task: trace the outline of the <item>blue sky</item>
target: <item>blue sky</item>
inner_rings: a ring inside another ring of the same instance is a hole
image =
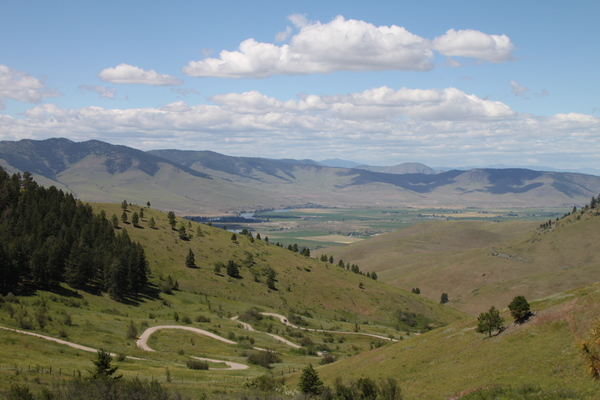
[[[457,1],[444,1],[327,1],[277,2],[119,1],[88,2],[74,1],[13,1],[3,5],[0,23],[0,140],[39,139],[62,136],[77,141],[96,139],[146,150],[165,148],[211,150],[230,155],[323,160],[336,157],[374,165],[394,165],[411,160],[433,166],[536,165],[567,169],[600,167],[600,80],[598,76],[600,26],[596,20],[600,10],[600,2],[516,1]]]

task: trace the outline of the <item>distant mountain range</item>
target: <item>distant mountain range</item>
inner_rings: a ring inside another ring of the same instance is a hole
[[[155,208],[191,215],[207,215],[283,207],[479,207],[541,207],[583,205],[600,192],[600,177],[582,174],[514,169],[474,169],[467,171],[455,170],[440,172],[418,163],[406,163],[391,167],[373,167],[357,165],[353,168],[331,167],[312,160],[278,160],[248,157],[233,157],[209,151],[159,150],[145,152],[124,146],[117,146],[94,140],[78,143],[65,139],[0,141],[0,165],[10,173],[30,171],[41,185],[53,185],[72,192],[83,201],[120,202],[124,199],[133,203],[144,204],[149,200]]]

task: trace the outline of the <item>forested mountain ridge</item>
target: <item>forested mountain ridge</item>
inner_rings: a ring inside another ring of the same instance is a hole
[[[31,172],[36,179],[47,186],[53,185],[73,193],[83,201],[120,202],[124,197],[141,204],[151,199],[157,208],[190,215],[210,215],[271,208],[316,206],[321,207],[440,207],[455,208],[476,207],[481,208],[504,207],[548,207],[582,205],[600,190],[600,177],[575,173],[543,172],[524,169],[475,169],[468,171],[450,171],[439,173],[389,173],[364,170],[326,167],[310,160],[277,160],[247,157],[232,157],[208,151],[159,150],[150,152],[94,141],[77,143],[64,139],[50,139],[42,141],[24,140],[17,142],[0,142],[0,165],[10,172]]]

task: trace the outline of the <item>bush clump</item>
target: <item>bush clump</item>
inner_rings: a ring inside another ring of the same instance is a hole
[[[271,368],[271,364],[276,363],[281,363],[282,361],[281,357],[274,352],[268,351],[257,351],[249,354],[247,358],[247,362],[264,367],[269,369]]]
[[[189,369],[198,370],[208,370],[209,368],[208,362],[191,358],[187,360],[186,364]]]

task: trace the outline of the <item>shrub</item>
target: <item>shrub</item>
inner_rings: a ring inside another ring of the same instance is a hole
[[[186,361],[187,368],[195,370],[208,370],[209,368],[208,362],[191,358]]]
[[[257,351],[249,354],[247,360],[249,363],[265,367],[266,368],[271,368],[271,363],[281,363],[282,361],[281,357],[274,352],[268,351]]]
[[[262,375],[248,381],[247,380],[244,386],[248,388],[256,389],[262,391],[274,391],[279,388],[283,387],[285,383],[285,377],[277,378],[271,375]]]
[[[327,364],[332,363],[335,361],[335,357],[333,355],[329,354],[325,354],[322,359],[321,358],[320,364],[323,365]]]
[[[201,323],[210,323],[211,321],[211,319],[210,318],[203,315],[199,315],[195,317],[195,321]]]

